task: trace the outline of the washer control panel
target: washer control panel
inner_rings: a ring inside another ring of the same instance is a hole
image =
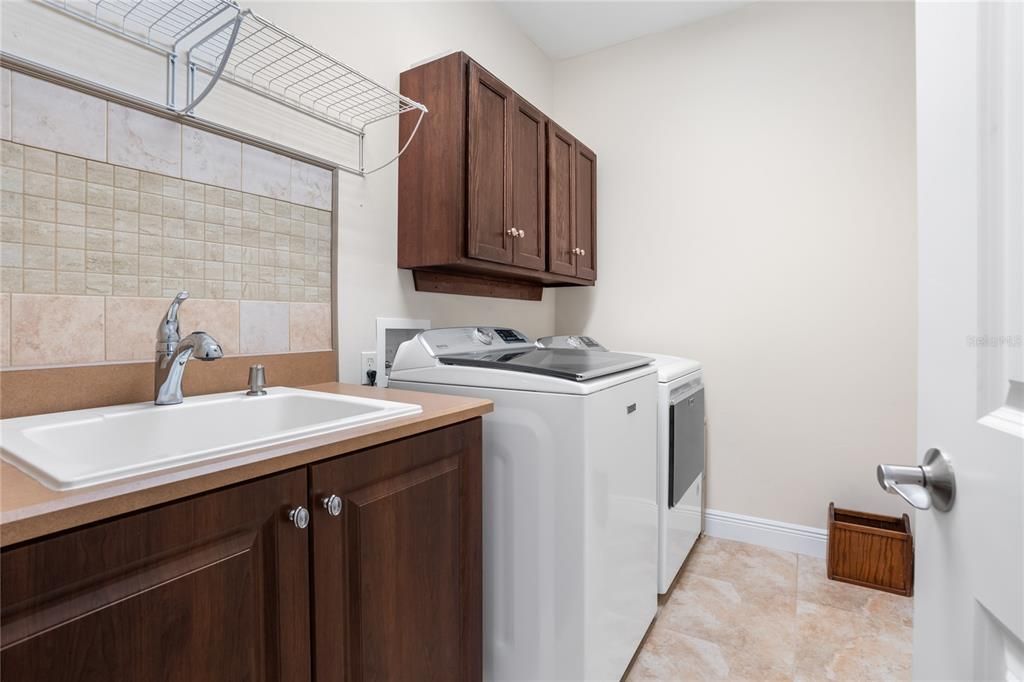
[[[467,327],[445,328],[426,330],[419,335],[419,339],[429,350],[432,356],[479,352],[494,350],[522,350],[536,348],[534,342],[524,334],[512,328],[481,326],[479,327]]]

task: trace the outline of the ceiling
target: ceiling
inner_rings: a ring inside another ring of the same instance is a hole
[[[614,0],[600,2],[559,0],[528,0],[514,1],[502,0],[497,3],[549,58],[559,60],[577,56],[646,35],[663,31],[736,9],[752,0],[730,0],[694,1],[664,0],[659,1],[643,0],[636,1]]]

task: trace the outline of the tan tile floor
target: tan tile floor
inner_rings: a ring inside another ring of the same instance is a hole
[[[626,680],[632,682],[659,680],[845,680],[854,681],[910,679],[912,628],[912,599],[828,580],[824,560],[706,536],[699,541],[662,609]]]

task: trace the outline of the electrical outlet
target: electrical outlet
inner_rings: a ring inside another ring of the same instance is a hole
[[[360,378],[361,384],[366,385],[371,384],[367,375],[369,371],[377,371],[376,352],[372,351],[365,351],[361,353],[361,369]]]

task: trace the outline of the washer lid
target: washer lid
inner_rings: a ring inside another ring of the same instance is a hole
[[[587,381],[651,364],[651,358],[621,353],[557,349],[505,349],[487,352],[463,353],[437,356],[442,364],[450,365],[480,367],[544,375],[576,381]]]

